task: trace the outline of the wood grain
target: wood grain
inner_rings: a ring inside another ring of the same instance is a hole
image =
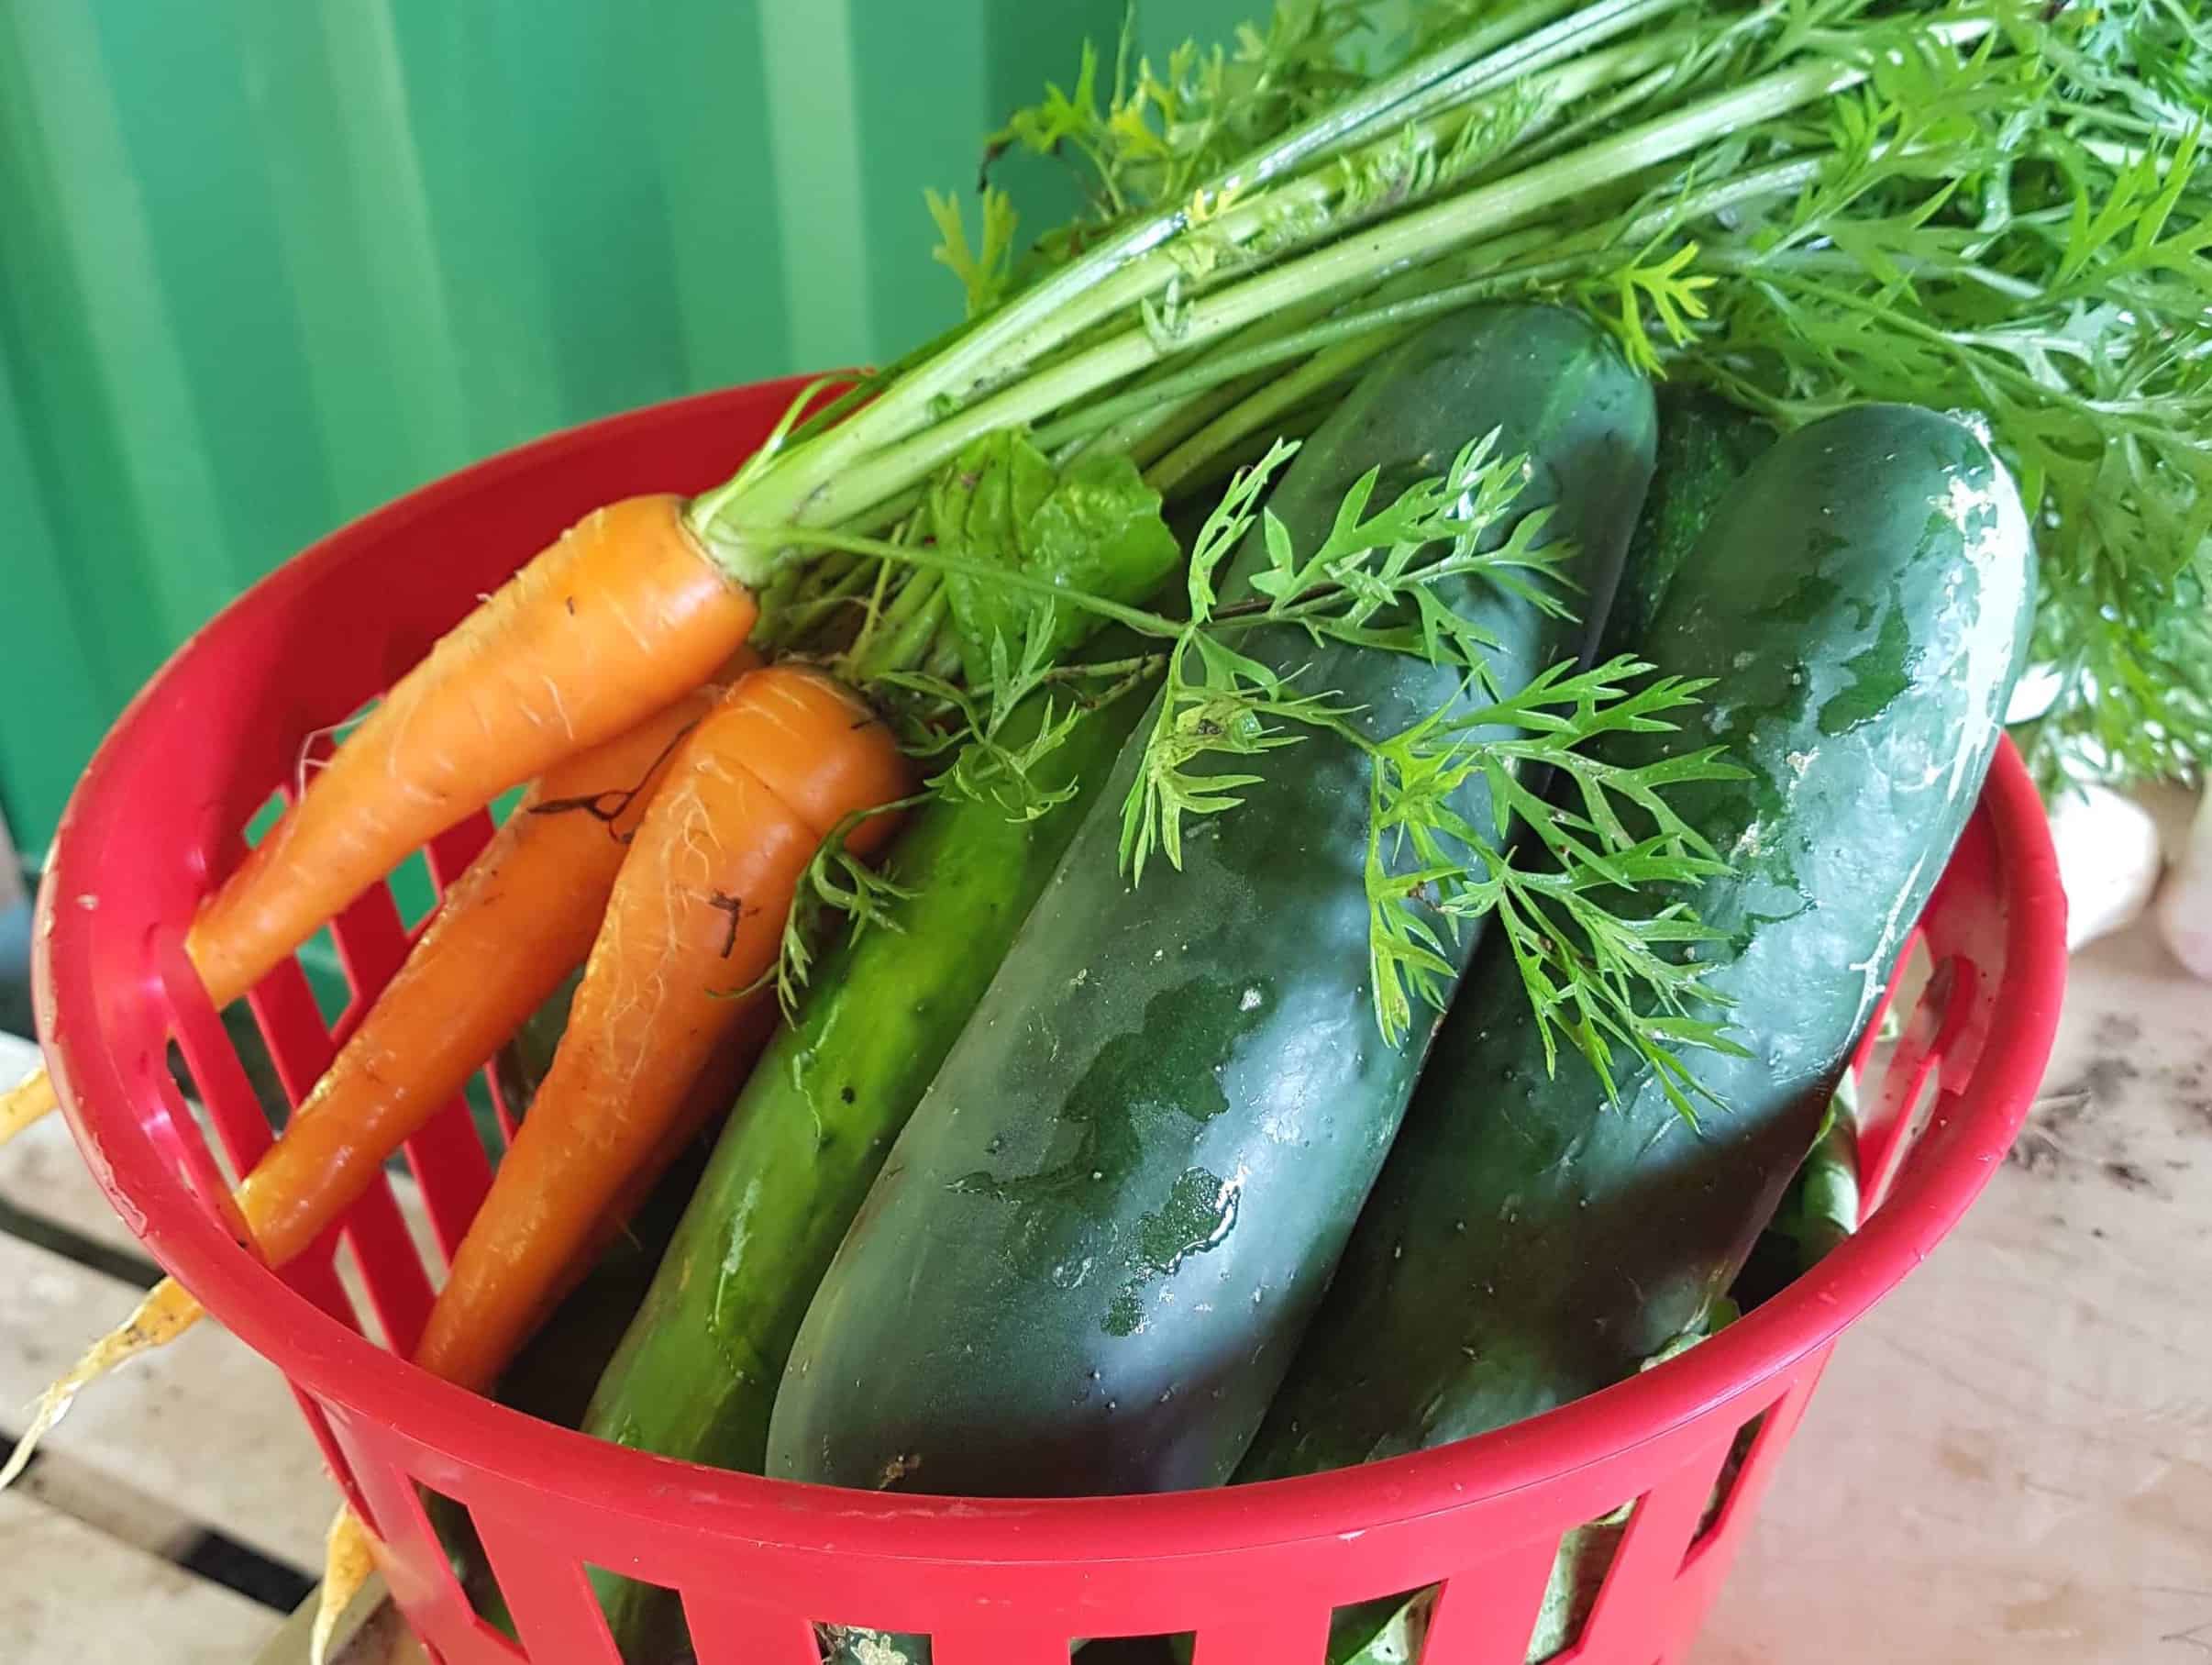
[[[255,1603],[25,1497],[0,1493],[0,1658],[23,1665],[241,1665],[277,1629],[281,1616]]]
[[[2212,993],[2184,978],[2145,923],[2076,958],[2057,1053],[2030,1128],[1959,1232],[1840,1346],[1690,1665],[2180,1665],[2212,1658]]]
[[[135,1361],[83,1393],[45,1448],[140,1491],[269,1556],[304,1569],[319,1565],[323,1535],[335,1494],[315,1448],[279,1373],[218,1326],[204,1324],[156,1356]],[[30,1243],[0,1235],[0,1401],[18,1426],[22,1412],[85,1345],[129,1312],[139,1291]]]

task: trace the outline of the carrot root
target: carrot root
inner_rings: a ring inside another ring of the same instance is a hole
[[[39,1443],[65,1416],[80,1391],[138,1355],[168,1344],[185,1333],[204,1315],[205,1308],[173,1279],[165,1278],[152,1287],[125,1323],[95,1340],[74,1366],[42,1393],[29,1425],[0,1472],[0,1491],[11,1484],[27,1468]]]
[[[0,1095],[0,1145],[4,1145],[58,1107],[58,1097],[49,1074],[43,1068],[37,1068],[18,1084]]]
[[[745,639],[758,614],[755,599],[725,580],[687,527],[678,497],[634,497],[596,511],[528,563],[405,675],[309,783],[305,792],[203,908],[187,938],[187,950],[217,1006],[236,998],[401,860],[507,789],[624,731],[706,681]]]
[[[402,967],[278,1138],[234,1193],[255,1246],[271,1267],[288,1263],[360,1196],[392,1152],[456,1093],[591,947],[627,838],[662,780],[671,750],[713,703],[706,691],[681,698],[629,731],[549,771],[457,884]],[[80,1392],[132,1358],[175,1339],[204,1314],[180,1284],[163,1279],[124,1324],[102,1338],[41,1396],[30,1424],[0,1475],[0,1488],[13,1481]],[[35,1118],[53,1098],[43,1071],[6,1094],[6,1114]]]
[[[823,838],[847,816],[899,801],[911,787],[911,771],[888,731],[846,691],[814,672],[771,666],[745,678],[691,733],[624,860],[551,1068],[455,1259],[414,1356],[418,1366],[476,1393],[489,1392],[607,1214],[682,1120],[687,1093],[761,994],[761,976],[773,967],[794,889]],[[852,831],[847,847],[865,851],[890,833],[892,816],[873,816]]]
[[[370,1530],[348,1505],[341,1504],[332,1520],[326,1538],[325,1576],[318,1591],[317,1605],[310,1638],[310,1665],[326,1665],[340,1618],[376,1569]]]
[[[280,1267],[303,1249],[359,1196],[391,1153],[452,1098],[588,954],[625,854],[624,841],[663,780],[672,749],[713,705],[704,692],[679,700],[623,735],[550,769],[451,891],[409,956],[302,1104],[300,1113],[237,1190],[241,1214],[265,1260]]]

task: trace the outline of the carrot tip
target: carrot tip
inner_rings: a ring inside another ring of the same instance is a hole
[[[0,1490],[4,1490],[24,1472],[40,1442],[66,1415],[80,1391],[139,1354],[167,1344],[188,1330],[205,1312],[192,1296],[171,1279],[164,1279],[150,1290],[125,1323],[96,1339],[71,1370],[47,1388],[39,1399],[29,1425],[0,1471]]]
[[[310,1639],[310,1665],[327,1665],[328,1654],[339,1620],[375,1571],[368,1529],[350,1507],[343,1504],[333,1517],[326,1539],[326,1566]]]
[[[42,1068],[35,1070],[19,1083],[0,1095],[0,1145],[4,1145],[57,1107],[58,1100],[50,1075]]]

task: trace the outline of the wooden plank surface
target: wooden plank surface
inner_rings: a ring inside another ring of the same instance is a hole
[[[430,1665],[427,1657],[407,1629],[396,1608],[388,1601],[381,1577],[374,1574],[338,1620],[326,1665]],[[317,1603],[312,1595],[269,1640],[254,1659],[254,1665],[306,1665]]]
[[[132,1363],[84,1393],[45,1449],[159,1499],[262,1553],[297,1567],[315,1567],[335,1494],[315,1448],[279,1373],[216,1325],[204,1323],[169,1348]],[[139,1291],[29,1242],[0,1235],[0,1402],[19,1428],[24,1407],[97,1336],[128,1314]]]
[[[307,1504],[322,1482],[318,1460],[279,1380],[228,1336],[209,1326],[156,1360],[138,1363],[86,1395],[13,1493],[0,1499],[0,1660],[234,1662],[266,1643],[282,1624],[282,1614],[207,1575],[210,1529],[281,1562],[311,1567],[320,1513]],[[90,1178],[60,1117],[49,1117],[0,1153],[0,1422],[19,1428],[30,1400],[88,1338],[127,1312],[154,1268]],[[37,1063],[36,1049],[16,1037],[0,1035],[0,1082],[14,1082]]]
[[[1839,1347],[1690,1665],[2177,1665],[2212,1658],[2212,990],[2184,979],[2146,926],[2076,957],[2058,1050],[2030,1129],[1959,1232]]]
[[[94,1181],[62,1118],[57,1112],[22,1131],[0,1153],[0,1202],[22,1213],[60,1225],[94,1243],[105,1245],[147,1264],[146,1252]],[[6,1060],[0,1058],[0,1077],[6,1076]]]
[[[16,1538],[64,1547],[87,1539],[127,1554],[91,1559],[69,1602],[21,1604],[0,1631],[0,1661],[80,1658],[70,1617],[78,1601],[113,1606],[124,1567],[149,1593],[141,1617],[157,1620],[173,1590],[203,1586],[222,1600],[177,1605],[178,1658],[238,1659],[241,1635],[255,1648],[278,1646],[283,1615],[174,1564],[213,1529],[304,1573],[319,1565],[322,1534],[336,1495],[279,1375],[216,1326],[206,1324],[169,1349],[138,1362],[83,1396],[17,1490]],[[83,1341],[127,1311],[143,1282],[159,1272],[86,1171],[65,1125],[57,1116],[28,1129],[0,1153],[0,1424],[20,1424],[28,1403]],[[396,1184],[403,1214],[419,1247],[437,1264],[433,1237],[411,1181]],[[0,1033],[0,1082],[13,1082],[38,1063],[35,1047]],[[389,1612],[362,1626],[354,1652],[389,1653],[399,1621]],[[341,1253],[341,1274],[353,1288],[350,1253]],[[242,1630],[236,1618],[240,1606],[254,1621]],[[149,1583],[144,1563],[162,1571]]]
[[[83,1393],[45,1447],[83,1476],[105,1477],[203,1526],[213,1527],[280,1561],[309,1570],[319,1563],[322,1536],[336,1494],[281,1375],[214,1323],[204,1323],[171,1347],[134,1362]],[[70,1251],[0,1232],[0,1417],[12,1434],[40,1391],[93,1338],[128,1314],[140,1294],[138,1286],[70,1258]],[[141,1248],[94,1182],[58,1115],[37,1124],[0,1150],[0,1204],[149,1267]],[[21,1075],[28,1043],[0,1035],[0,1080]]]
[[[0,1495],[0,1659],[23,1665],[240,1665],[280,1626],[281,1616],[252,1601],[22,1496]]]

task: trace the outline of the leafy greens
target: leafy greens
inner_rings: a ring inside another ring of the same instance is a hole
[[[1065,677],[1161,675],[1163,698],[1126,826],[1132,867],[1236,795],[1235,776],[1312,726],[1341,722],[1326,691],[1273,684],[1234,651],[1235,630],[1259,616],[1468,664],[1474,657],[1393,562],[1404,537],[1361,549],[1364,499],[1321,551],[1280,551],[1278,592],[1218,607],[1197,560],[1186,622],[919,536],[918,505],[971,448],[1023,437],[1060,477],[1111,458],[1172,499],[1296,429],[1299,414],[1424,318],[1487,298],[1539,297],[1590,311],[1646,369],[1704,385],[1787,427],[1871,398],[1978,412],[2038,518],[2043,576],[2036,646],[2061,693],[2025,737],[2045,773],[2194,774],[2212,757],[2212,177],[2203,162],[2212,27],[2173,0],[1411,0],[1408,43],[1361,61],[1386,8],[1352,0],[1284,0],[1223,50],[1182,50],[1158,69],[1118,52],[1111,85],[1097,56],[994,140],[1064,156],[1087,181],[1084,213],[1023,245],[1010,201],[987,185],[973,240],[950,199],[934,199],[945,261],[968,291],[968,320],[791,427],[772,456],[693,504],[691,524],[724,570],[804,616],[861,606],[860,675],[897,672],[967,739],[989,741],[1002,664],[1045,688]],[[1375,864],[1377,1014],[1391,1027],[1433,985],[1421,951],[1457,909],[1498,912],[1546,1028],[1605,1063],[1621,1045],[1667,1072],[1675,1044],[1700,1044],[1682,920],[1605,905],[1704,860],[1637,799],[1641,840],[1603,808],[1623,783],[1574,775],[1601,711],[1659,723],[1695,689],[1631,689],[1620,664],[1578,686],[1565,667],[1488,732],[1414,732],[1377,756],[1374,836],[1414,853],[1459,833],[1433,815],[1433,784],[1459,770],[1505,770],[1518,743],[1568,774],[1574,813],[1516,806],[1557,877],[1464,849],[1429,882]],[[1059,664],[1038,627],[1074,609],[1125,626],[1145,649],[1105,668]],[[968,627],[956,652],[930,647],[952,585],[968,591]],[[1392,593],[1418,609],[1413,627],[1369,603]],[[1189,767],[1207,749],[1241,758],[1222,775]],[[1233,485],[1227,512],[1250,514],[1255,493]],[[1020,801],[1004,759],[983,771]]]

